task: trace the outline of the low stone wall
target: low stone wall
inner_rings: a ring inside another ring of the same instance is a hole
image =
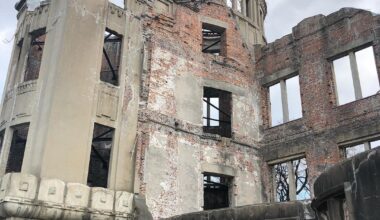
[[[194,213],[191,213],[173,217],[166,220],[249,220],[247,219],[254,220],[299,220],[314,219],[312,212],[308,204],[304,204],[300,202],[286,202],[282,203],[261,204],[239,207],[206,211]]]
[[[317,214],[322,218],[326,216],[329,219],[341,219],[364,220],[379,220],[380,218],[380,148],[374,150],[362,153],[350,159],[344,161],[332,167],[317,178],[314,185],[315,198],[312,203],[313,208],[317,210]]]

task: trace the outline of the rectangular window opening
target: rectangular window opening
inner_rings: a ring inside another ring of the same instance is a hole
[[[299,77],[300,76],[296,76],[285,80],[286,86],[286,90],[288,99],[288,103],[289,121],[295,120],[301,118],[302,118],[302,107],[300,90]]]
[[[302,158],[274,165],[273,168],[274,177],[275,193],[275,198],[276,202],[281,202],[295,200],[306,200],[311,198],[310,187],[308,181],[309,176],[308,171],[306,160],[305,158]]]
[[[299,75],[292,77],[285,80],[282,80],[278,83],[269,87],[270,114],[270,123],[272,127],[291,121],[299,119],[303,117],[301,97],[299,79]]]
[[[346,56],[339,59],[333,61],[334,71],[335,80],[338,97],[338,103],[341,105],[354,101],[355,101],[355,97],[354,86],[351,69],[350,64],[350,60],[348,56]]]
[[[377,94],[380,90],[378,74],[377,71],[375,61],[374,51],[372,46],[371,46],[358,51],[349,52],[346,56],[336,59],[332,61],[335,82],[336,86],[337,101],[338,105],[342,105],[364,98]]]
[[[245,7],[246,13],[245,11],[246,14],[245,15],[250,18],[252,17],[251,11],[250,8],[250,0],[245,0]]]
[[[379,93],[380,88],[379,84],[379,80],[376,67],[374,52],[373,47],[368,47],[364,49],[356,52],[355,55],[357,63],[359,75],[360,83],[362,91],[362,96],[363,98],[371,96],[377,93]]]
[[[206,173],[208,174],[204,174],[204,210],[210,210],[215,209],[226,208],[230,206],[230,187],[232,183],[232,177],[230,177],[214,174],[210,174]]]
[[[94,128],[90,159],[89,168],[88,172],[87,185],[91,187],[100,187],[107,188],[108,182],[108,177],[110,160],[114,134],[114,128],[112,128],[98,124],[95,124]]]
[[[242,11],[242,1],[244,0],[236,0],[236,5],[237,3],[236,8],[236,10],[241,13]]]
[[[221,27],[205,23],[203,23],[202,26],[202,52],[205,53],[209,53],[211,54],[225,56],[226,46],[225,33],[225,29]]]
[[[226,0],[226,3],[227,7],[232,8],[233,6],[233,0]]]
[[[121,36],[115,33],[106,30],[104,34],[104,43],[102,61],[101,71],[100,76],[100,80],[107,83],[117,86],[119,85],[119,70],[121,58],[121,54],[122,38]]]
[[[24,156],[27,139],[28,136],[29,124],[25,124],[23,125],[19,125],[13,128],[13,133],[12,140],[8,157],[6,169],[6,173],[15,172],[21,172]]]
[[[283,112],[282,113],[283,110],[281,94],[281,90],[280,83],[278,83],[270,87],[269,88],[270,99],[271,121],[271,126],[276,126],[281,124],[284,123]]]
[[[24,76],[24,82],[38,79],[41,65],[44,48],[46,36],[45,30],[41,30],[43,31],[38,31],[32,34],[31,35],[31,43],[30,48],[28,54],[27,63]]]
[[[110,0],[108,1],[116,5],[117,6],[118,6],[123,9],[125,8],[125,5],[124,0]]]
[[[380,147],[380,139],[371,139],[373,140],[366,141],[359,143],[357,143],[353,145],[347,146],[343,148],[345,157],[348,158],[350,158],[358,154],[362,153],[366,151]]]
[[[4,130],[0,132],[0,156],[3,148],[4,140],[5,131]]]
[[[206,133],[218,134],[224,137],[231,137],[231,117],[232,93],[212,88],[206,87],[204,88],[203,105],[203,131]]]

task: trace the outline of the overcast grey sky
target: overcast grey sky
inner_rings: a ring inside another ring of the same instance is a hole
[[[291,32],[291,28],[303,19],[318,14],[328,14],[337,10],[343,7],[355,7],[370,10],[376,13],[380,13],[380,0],[267,0],[268,6],[268,15],[265,22],[266,34],[269,42],[271,42],[278,38]],[[16,11],[14,10],[14,6],[17,0],[0,0],[0,98],[2,95],[5,79],[11,54],[13,37],[16,25]],[[119,3],[122,0],[112,0]]]

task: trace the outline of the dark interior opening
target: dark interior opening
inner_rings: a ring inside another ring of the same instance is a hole
[[[206,87],[204,88],[203,103],[203,131],[206,133],[218,134],[224,137],[231,137],[231,120],[232,98],[232,94],[229,92],[212,88]]]
[[[220,55],[225,56],[226,52],[226,46],[225,48],[226,43],[225,34],[225,29],[221,27],[205,23],[203,23],[202,26],[202,52],[204,53],[208,53],[216,55]]]
[[[223,208],[229,207],[229,194],[230,189],[231,181],[232,178],[214,174],[204,174],[204,210],[218,209]]]
[[[119,35],[110,31],[106,30],[104,34],[104,43],[102,61],[101,71],[100,76],[100,80],[107,83],[117,86],[119,85],[119,72],[121,53],[122,37]]]
[[[29,124],[23,124],[25,125],[20,125],[13,128],[13,133],[12,140],[8,157],[6,169],[6,173],[15,172],[21,172],[24,156],[25,148],[27,140],[29,127]]]
[[[90,159],[88,175],[87,181],[87,185],[91,187],[100,187],[107,188],[109,167],[112,146],[113,142],[114,132],[114,128],[112,128],[98,124],[95,124],[94,128]]]
[[[4,130],[0,132],[0,153],[1,153],[3,146],[4,141],[4,137],[5,131]]]
[[[41,30],[31,34],[31,38],[32,38],[30,47],[27,60],[27,63],[24,76],[24,81],[29,81],[38,79],[41,65],[44,48],[46,36],[45,30]]]
[[[251,18],[250,4],[250,0],[245,0],[245,4],[246,8],[245,6],[246,14],[246,16],[250,18]]]

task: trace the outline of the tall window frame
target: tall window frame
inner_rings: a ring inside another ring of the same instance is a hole
[[[91,145],[91,151],[89,160],[89,164],[87,176],[87,185],[91,187],[100,187],[107,188],[109,184],[109,178],[111,163],[111,159],[113,151],[114,146],[114,142],[115,128],[109,127],[101,124],[95,123],[93,130],[93,137]]]
[[[356,142],[352,144],[346,145],[342,147],[343,154],[345,158],[349,158],[353,157],[358,154],[380,147],[380,137],[376,137],[378,138],[374,138],[358,142]]]
[[[209,87],[204,87],[204,92],[202,101],[203,103],[203,113],[202,117],[203,123],[203,132],[207,133],[216,134],[221,136],[230,138],[233,135],[231,134],[232,130],[231,126],[232,124],[232,93],[226,91],[213,88]]]
[[[303,113],[301,92],[300,83],[298,74],[294,74],[275,82],[268,87],[268,100],[269,110],[268,114],[270,127],[273,127],[281,125],[285,123],[299,119],[303,118]],[[289,95],[293,96],[289,99]]]
[[[231,195],[233,182],[233,177],[214,173],[203,173],[203,193],[204,201],[203,210],[210,210],[230,207],[232,203],[231,199]]]
[[[100,79],[101,81],[115,86],[119,86],[120,82],[120,71],[122,52],[123,36],[107,28],[104,33],[104,40],[102,52],[102,62],[100,74]]]
[[[332,59],[331,60],[331,68],[333,73],[333,77],[335,89],[335,97],[337,106],[343,105],[349,103],[380,93],[380,85],[379,74],[377,69],[374,48],[372,45],[366,45],[350,50]],[[368,91],[368,87],[373,87],[372,91]]]
[[[286,159],[279,161],[272,162],[269,164],[272,170],[273,192],[273,197],[274,201],[279,202],[307,200],[311,198],[311,194],[309,182],[309,170],[307,165],[307,161],[305,156],[297,156],[297,157]]]
[[[42,65],[42,61],[47,34],[45,29],[40,29],[30,34],[31,38],[31,40],[28,53],[23,79],[24,82],[36,80],[39,78],[41,63]],[[21,50],[20,53],[21,55]]]

